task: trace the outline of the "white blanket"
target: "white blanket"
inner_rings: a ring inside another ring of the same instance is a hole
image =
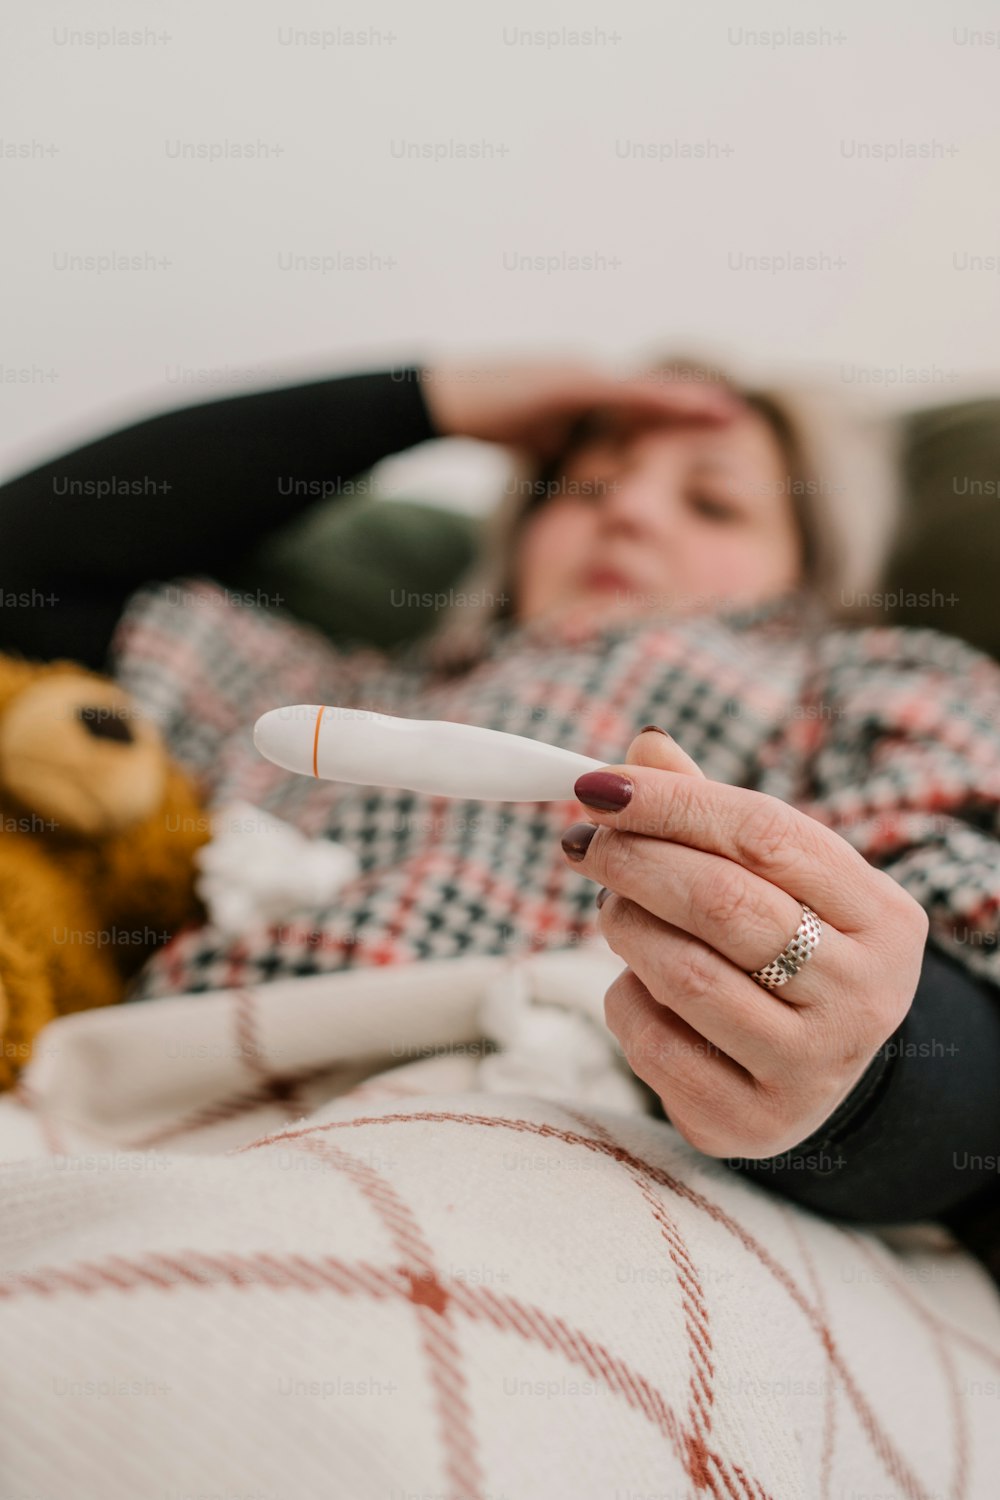
[[[641,1096],[593,1040],[614,956],[583,948],[511,962],[481,957],[275,982],[256,990],[180,997],[67,1017],[47,1029],[18,1097],[0,1100],[0,1500],[554,1500],[685,1500],[689,1497],[947,1497],[992,1498],[1000,1459],[1000,1298],[981,1268],[936,1230],[860,1234],[795,1209],[691,1149],[670,1126],[641,1112]],[[580,1013],[570,1073],[561,1059],[526,1092],[514,1066],[528,1004],[555,1003],[528,1032],[566,1037],[565,1018]],[[513,1043],[511,1056],[484,1055],[483,1026]]]

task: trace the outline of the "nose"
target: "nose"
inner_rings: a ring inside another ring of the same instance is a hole
[[[103,706],[82,706],[77,709],[77,716],[86,732],[95,738],[108,740],[121,743],[131,743],[134,737],[130,726],[121,715],[122,711]]]
[[[607,532],[622,531],[642,535],[649,539],[665,537],[670,528],[674,509],[664,477],[641,465],[623,470],[604,490],[600,512],[601,525]]]

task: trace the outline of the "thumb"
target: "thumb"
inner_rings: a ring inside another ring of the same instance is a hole
[[[654,725],[648,725],[631,741],[624,764],[648,766],[704,778],[704,773],[694,760],[687,754],[667,732]]]

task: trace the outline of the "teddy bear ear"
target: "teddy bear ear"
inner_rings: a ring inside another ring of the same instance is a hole
[[[8,703],[32,684],[45,677],[52,676],[86,678],[102,684],[110,680],[69,659],[58,659],[42,662],[34,661],[19,656],[0,654],[0,715],[4,712]]]
[[[50,663],[36,663],[17,657],[0,655],[0,713],[2,713],[9,701],[42,675],[49,672],[54,664]],[[69,664],[63,663],[63,670]]]

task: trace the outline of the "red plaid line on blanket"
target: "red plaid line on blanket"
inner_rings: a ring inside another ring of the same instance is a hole
[[[324,976],[62,1017],[45,1030],[18,1094],[0,1099],[0,1335],[18,1355],[0,1367],[0,1494],[99,1500],[174,1500],[195,1494],[260,1495],[272,1500],[489,1500],[573,1495],[581,1500],[843,1500],[850,1495],[989,1500],[999,1460],[1000,1304],[985,1273],[941,1232],[920,1225],[883,1240],[804,1212],[697,1152],[666,1121],[522,1093],[496,1096],[477,1089],[478,1061],[458,1049],[373,1073],[397,1039],[463,1037],[506,959],[473,958]],[[563,951],[528,961],[577,987],[589,960]],[[366,1059],[361,1082],[338,1093],[348,1068]],[[307,1060],[327,1068],[326,1080],[302,1073]]]

